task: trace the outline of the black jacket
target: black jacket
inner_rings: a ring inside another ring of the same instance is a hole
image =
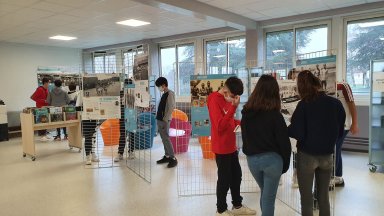
[[[298,104],[292,116],[291,123],[289,127],[289,135],[297,140],[297,149],[311,155],[323,155],[332,154],[334,151],[336,140],[344,134],[344,126],[346,115],[343,107],[341,103],[338,99],[322,94],[314,100],[309,102],[301,101]]]
[[[282,157],[283,161],[283,174],[288,170],[290,163],[291,148],[291,144],[289,139],[287,126],[281,113],[277,111],[262,111],[256,112],[243,109],[242,114],[241,127],[243,143],[243,150],[244,154],[249,155],[253,155],[268,152],[276,152]]]

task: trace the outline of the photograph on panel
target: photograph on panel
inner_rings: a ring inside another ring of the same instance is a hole
[[[83,76],[84,97],[106,96],[119,96],[121,87],[120,78],[119,74],[88,74]]]
[[[148,55],[146,54],[138,54],[140,55],[135,55],[134,60],[134,65],[133,72],[134,80],[147,80],[149,79],[148,70]]]

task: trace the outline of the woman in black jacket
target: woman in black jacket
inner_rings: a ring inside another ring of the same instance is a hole
[[[301,100],[298,104],[292,116],[291,123],[289,127],[289,135],[297,140],[297,174],[300,194],[301,198],[302,216],[313,216],[313,206],[312,189],[314,176],[316,177],[317,195],[319,206],[319,216],[329,216],[330,212],[329,193],[328,189],[330,181],[333,164],[333,160],[332,155],[334,151],[336,140],[344,134],[345,111],[340,101],[335,98],[326,95],[322,88],[319,79],[309,71],[306,70],[298,74],[298,90]]]
[[[289,140],[287,127],[283,117],[280,112],[281,106],[281,102],[279,92],[279,87],[277,81],[271,75],[262,75],[248,101],[244,106],[242,113],[241,127],[243,143],[243,151],[247,156],[248,165],[251,172],[261,190],[260,204],[262,212],[262,216],[274,216],[275,200],[279,182],[281,175],[287,171],[289,167],[291,151],[291,145]]]

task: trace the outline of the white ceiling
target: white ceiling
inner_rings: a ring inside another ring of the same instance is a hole
[[[127,0],[0,0],[0,41],[79,48],[88,48],[127,42],[173,35],[222,27],[226,27],[226,21],[202,16],[198,17],[188,14],[180,14]],[[211,5],[258,21],[263,20],[337,8],[372,2],[381,0],[235,0],[199,0]],[[134,28],[115,24],[115,22],[133,18],[151,22],[151,25]],[[58,34],[78,37],[78,40],[61,42],[47,39]]]
[[[114,44],[139,40],[166,36],[210,29],[226,26],[225,21],[211,18],[204,19],[173,13],[149,6],[126,0],[12,0],[0,0],[0,41],[54,46],[58,46],[78,48],[87,48]],[[126,20],[133,18],[151,22],[151,25],[136,28],[114,24],[118,21]],[[78,37],[78,39],[73,41],[59,41],[47,39],[49,37],[58,34]]]
[[[382,1],[384,0],[198,0],[198,1],[206,3],[215,7],[223,9],[258,21],[289,16],[334,9],[368,3]]]

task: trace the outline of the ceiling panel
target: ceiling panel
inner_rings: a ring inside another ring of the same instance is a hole
[[[23,6],[29,6],[38,2],[42,0],[0,0],[0,3],[6,3],[14,5]]]
[[[192,12],[187,12],[183,9],[171,10],[167,7],[158,8],[138,3],[138,1],[122,0],[0,0],[0,41],[16,42],[62,46],[66,47],[87,48],[152,38],[161,37],[228,26],[227,22],[222,20],[197,14]],[[264,20],[324,10],[375,1],[377,0],[198,0],[219,8],[256,20]],[[151,25],[134,28],[115,24],[119,21],[127,19],[138,19],[151,22]],[[48,37],[57,34],[76,36],[77,40],[64,42],[49,40]]]
[[[64,12],[75,8],[73,7],[66,6],[64,5],[57,4],[50,2],[43,1],[39,2],[28,7],[42,10],[59,13]]]

